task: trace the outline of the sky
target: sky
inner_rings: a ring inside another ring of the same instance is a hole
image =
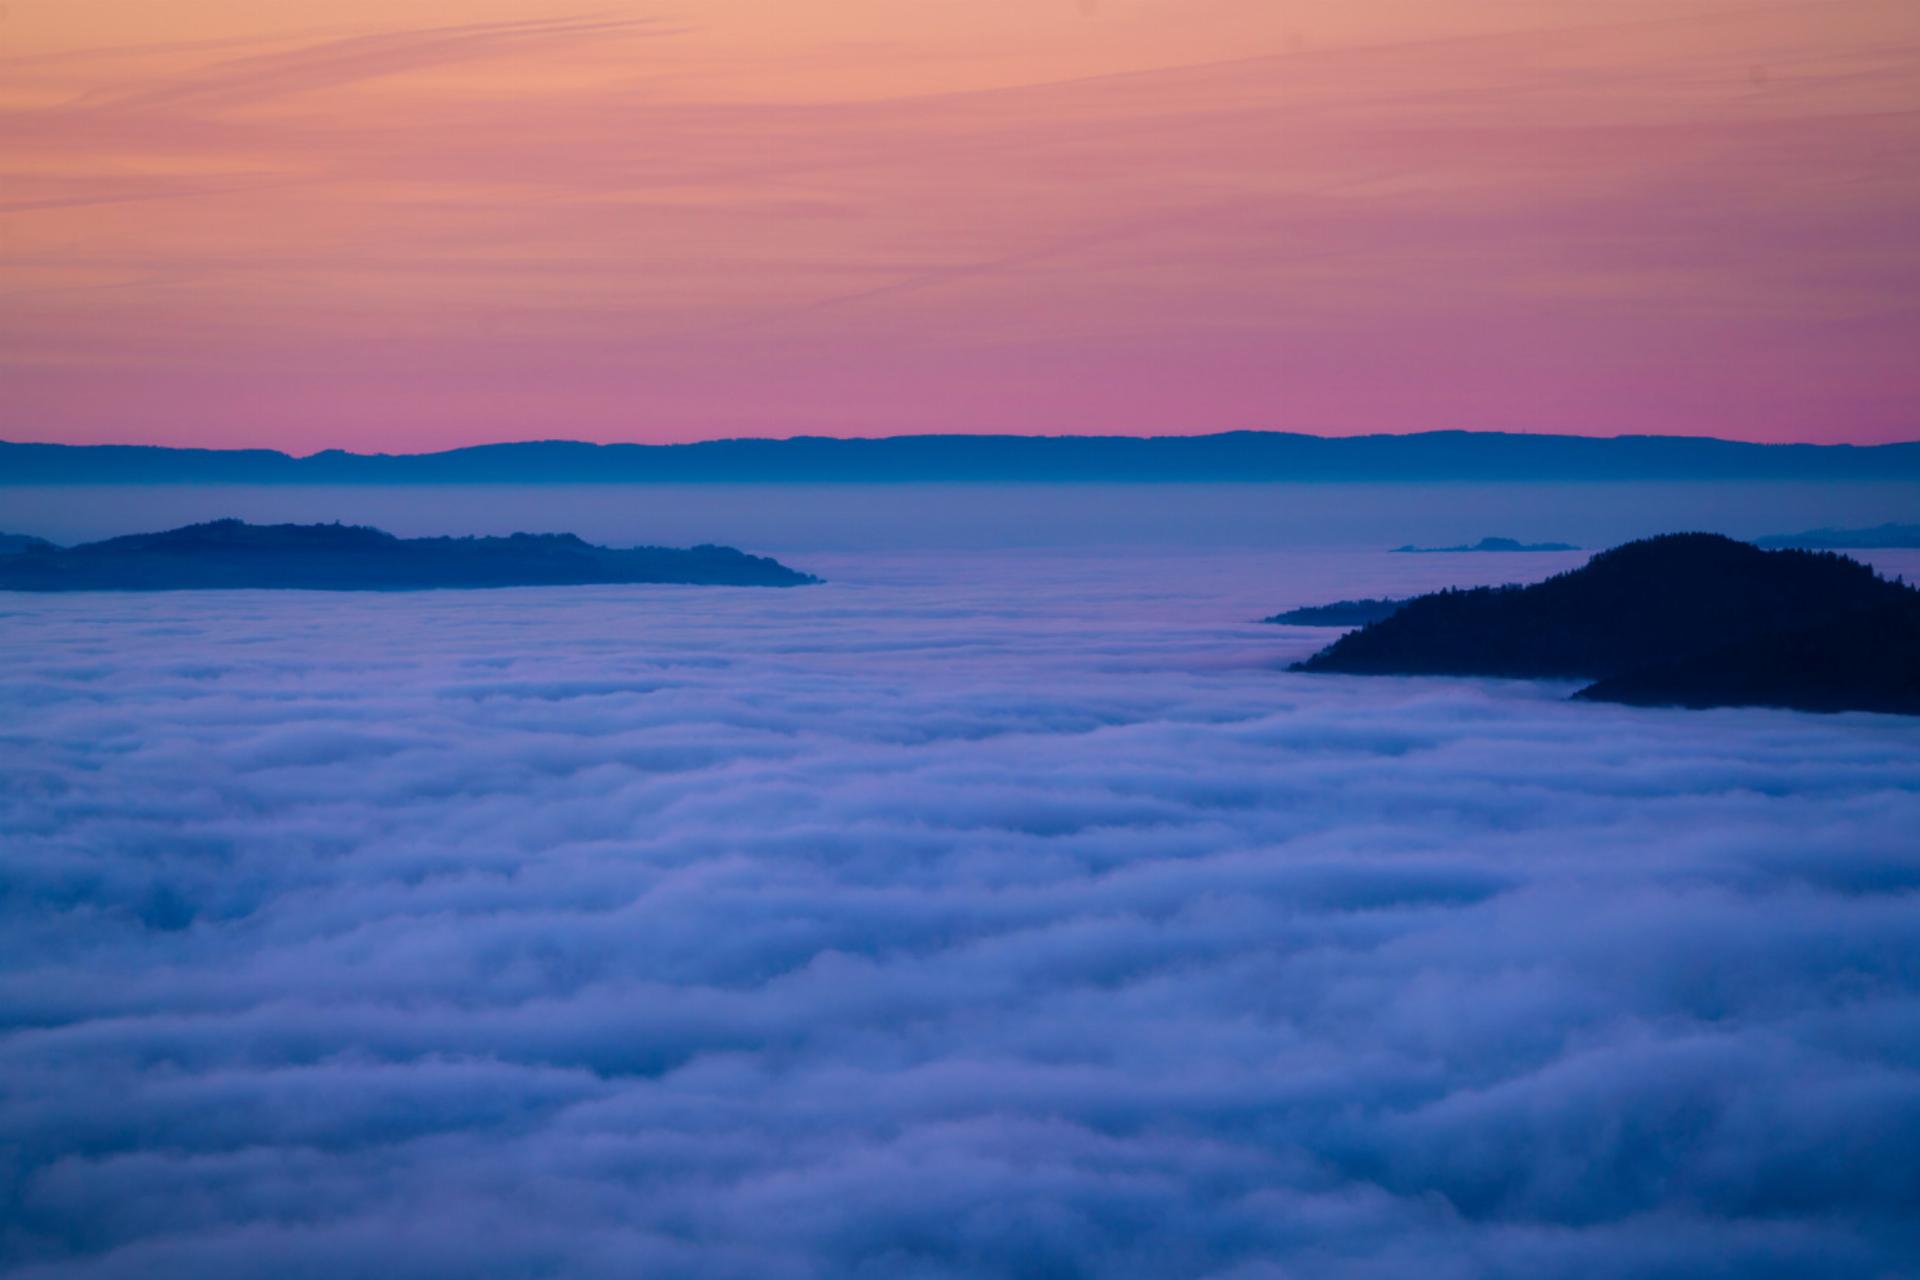
[[[529,437],[662,441],[724,436],[942,431],[1175,433],[1255,427],[1339,433],[1477,428],[1867,442],[1914,438],[1920,391],[1920,6],[1897,0],[603,0],[6,0],[0,22],[0,438],[406,451]]]
[[[1388,1280],[1839,1280],[1911,1274],[1920,1249],[1920,998],[1918,725],[1905,717],[1637,709],[1569,703],[1565,683],[1311,677],[1282,670],[1329,636],[1250,622],[1280,607],[1514,575],[1510,558],[1266,552],[1246,555],[808,556],[826,584],[784,591],[640,587],[414,593],[84,593],[37,602],[0,625],[0,828],[8,832],[0,950],[0,1270],[18,1280],[318,1280],[345,1275],[797,1280],[908,1276]]]

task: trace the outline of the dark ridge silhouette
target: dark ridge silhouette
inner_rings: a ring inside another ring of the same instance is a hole
[[[1475,544],[1446,547],[1423,547],[1412,545],[1405,545],[1394,549],[1399,553],[1427,554],[1484,552],[1495,553],[1526,552],[1563,552],[1579,550],[1575,545],[1554,542],[1527,544],[1505,537],[1485,537]]]
[[[1403,599],[1367,598],[1339,601],[1323,605],[1301,607],[1261,619],[1264,623],[1290,625],[1331,627],[1357,627],[1389,617],[1407,602]]]
[[[1387,618],[1350,633],[1296,666],[1295,670],[1363,674],[1488,676],[1579,679],[1595,682],[1580,694],[1588,699],[1685,706],[1760,705],[1817,710],[1912,711],[1912,692],[1920,678],[1920,646],[1910,642],[1920,619],[1920,593],[1837,553],[1762,549],[1716,535],[1694,533],[1640,540],[1594,556],[1586,565],[1534,585],[1443,591],[1414,599]]]
[[[0,484],[131,483],[361,484],[643,482],[1083,482],[1348,481],[1883,480],[1920,477],[1920,442],[1880,445],[1766,445],[1706,438],[1643,436],[1607,438],[1455,431],[1335,438],[1293,433],[1245,431],[1168,437],[925,435],[872,439],[732,439],[673,445],[597,444],[549,441],[489,445],[418,455],[364,455],[332,450],[298,458],[275,451],[0,443]]]
[[[401,539],[377,529],[344,525],[255,525],[229,518],[158,533],[133,535],[67,548],[36,546],[0,559],[0,589],[33,591],[282,588],[329,590],[396,590],[625,583],[790,586],[818,581],[773,560],[722,547],[612,549],[588,544],[574,535],[517,533],[506,537]]]
[[[1795,534],[1773,535],[1756,540],[1756,545],[1767,548],[1835,549],[1885,549],[1920,548],[1920,525],[1887,523],[1872,528],[1856,529],[1823,528]]]
[[[35,536],[0,532],[0,555],[12,554],[33,549],[50,549],[55,544]]]

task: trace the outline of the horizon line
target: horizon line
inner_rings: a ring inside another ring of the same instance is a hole
[[[1336,434],[1276,428],[1224,428],[1219,430],[1149,434],[1118,432],[1052,432],[936,431],[873,435],[829,435],[816,433],[717,436],[675,441],[599,440],[560,436],[535,436],[503,440],[487,440],[412,451],[363,451],[335,446],[300,453],[270,445],[200,445],[137,441],[72,441],[0,438],[0,446],[73,449],[145,449],[187,453],[269,453],[297,461],[333,456],[364,458],[423,458],[482,449],[556,445],[598,448],[678,449],[741,444],[879,444],[926,440],[952,441],[1161,442],[1198,441],[1251,436],[1277,437],[1331,443],[1449,437],[1466,437],[1608,442],[1647,441],[1724,444],[1769,449],[1868,450],[1920,445],[1920,437],[1872,442],[1799,440],[1754,440],[1733,436],[1630,431],[1606,435],[1580,432],[1466,428],[1435,428]]]

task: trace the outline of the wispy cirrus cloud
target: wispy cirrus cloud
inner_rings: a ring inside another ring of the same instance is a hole
[[[130,438],[191,419],[199,442],[247,443],[258,429],[296,446],[422,447],[548,431],[601,438],[932,429],[1189,430],[1251,425],[1343,431],[1450,426],[1885,438],[1909,434],[1913,177],[1885,160],[1915,144],[1915,44],[1905,4],[1607,6],[1373,3],[1313,17],[1231,0],[1173,17],[1153,6],[1112,5],[1092,17],[1011,4],[910,10],[846,0],[746,18],[728,5],[590,15],[475,0],[472,21],[422,23],[352,11],[332,29],[219,26],[199,42],[103,44],[95,61],[51,47],[0,103],[0,154],[11,197],[0,269],[15,301],[0,336],[20,423],[68,423],[66,438]],[[131,286],[80,304],[70,286],[106,276]]]
[[[216,111],[257,106],[282,97],[344,87],[364,81],[474,60],[524,52],[529,46],[659,30],[658,25],[635,19],[564,19],[515,22],[475,23],[355,35],[304,43],[289,50],[254,54],[218,62],[190,74],[124,92],[107,91],[86,95],[65,109],[113,112]]]

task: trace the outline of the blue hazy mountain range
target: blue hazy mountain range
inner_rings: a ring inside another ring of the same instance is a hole
[[[923,435],[870,439],[737,439],[666,445],[596,444],[559,440],[485,445],[424,454],[361,454],[332,450],[301,457],[265,449],[215,450],[133,445],[71,445],[0,442],[0,484],[138,483],[343,484],[694,482],[1091,482],[1557,480],[1920,480],[1920,441],[1881,445],[1768,445],[1699,437],[1626,436],[1611,438],[1454,431],[1334,438],[1292,433],[1242,431],[1209,435],[1164,437]]]
[[[571,534],[515,534],[505,537],[402,539],[373,528],[348,525],[253,525],[229,518],[157,533],[125,536],[63,549],[41,542],[0,558],[0,590],[44,591],[281,588],[320,590],[393,590],[640,583],[697,585],[794,586],[818,581],[775,561],[722,546],[609,548],[592,545]]]
[[[1920,524],[1886,523],[1868,528],[1822,528],[1795,534],[1772,535],[1754,540],[1757,545],[1769,548],[1837,549],[1895,549],[1920,548]]]

